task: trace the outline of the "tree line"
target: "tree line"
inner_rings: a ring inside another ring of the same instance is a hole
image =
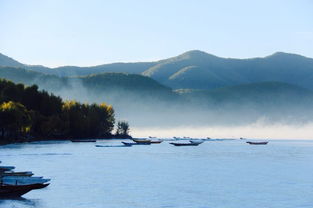
[[[59,97],[42,90],[41,92],[36,85],[28,86],[21,84],[16,84],[8,80],[0,79],[0,135],[1,143],[7,143],[19,141],[30,141],[36,139],[60,139],[100,137],[112,137],[111,133],[114,128],[115,119],[113,107],[105,103],[97,104],[84,104],[74,101],[64,101]],[[118,124],[117,134],[124,133],[125,124]],[[121,122],[127,124],[127,122]]]

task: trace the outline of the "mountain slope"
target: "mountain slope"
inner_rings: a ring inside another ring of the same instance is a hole
[[[39,85],[39,87],[60,96],[64,99],[75,99],[81,102],[97,103],[106,102],[113,105],[118,119],[125,119],[131,121],[132,124],[142,126],[151,126],[186,125],[190,124],[197,125],[205,125],[251,123],[265,116],[275,121],[289,121],[287,122],[311,121],[313,117],[313,95],[312,91],[307,89],[286,83],[276,82],[267,82],[239,85],[208,90],[201,90],[189,89],[172,91],[172,89],[165,86],[150,78],[141,75],[121,73],[106,73],[77,77],[61,77],[54,75],[49,75],[20,68],[8,67],[0,67],[0,78],[5,78],[19,83],[23,83],[28,85],[35,84]],[[201,69],[197,67],[187,67],[172,76],[171,79],[183,79],[185,75],[189,77],[188,73]]]
[[[144,75],[157,80],[166,85],[177,88],[210,89],[220,87],[257,82],[272,81],[284,82],[298,85],[307,88],[313,89],[313,59],[293,54],[289,54],[280,52],[264,58],[242,59],[231,59],[221,58],[199,51],[191,51],[158,64],[143,72]],[[197,70],[190,71],[186,77],[186,75],[179,79],[173,79],[180,71],[192,67],[197,67]]]
[[[121,92],[128,94],[131,93],[145,97],[164,96],[166,99],[173,94],[171,89],[158,83],[158,82],[150,78],[141,75],[122,73],[104,73],[78,77],[61,77],[23,69],[24,68],[4,67],[0,67],[0,78],[4,78],[17,83],[22,83],[28,85],[36,84],[41,88],[57,94],[58,95],[63,92],[74,92],[78,95],[83,92],[92,95],[96,98],[99,94]]]
[[[5,55],[0,53],[0,66],[5,66],[18,67],[22,67],[25,66],[21,63]]]
[[[106,72],[111,72],[141,74],[151,78],[165,85],[175,89],[183,88],[200,89],[211,89],[228,86],[258,82],[270,82],[268,81],[291,83],[309,89],[313,89],[313,59],[298,55],[279,52],[263,58],[241,59],[221,58],[201,51],[193,50],[175,57],[154,62],[122,63],[117,63],[88,67],[67,66],[55,68],[49,68],[42,66],[25,65],[13,60],[6,56],[0,54],[0,66],[6,66],[21,67],[29,70],[66,77],[77,76],[83,76]]]

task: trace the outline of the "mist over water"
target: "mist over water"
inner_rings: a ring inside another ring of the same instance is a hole
[[[255,123],[242,126],[209,126],[205,127],[191,126],[184,126],[173,128],[149,128],[143,127],[139,128],[135,127],[131,129],[131,134],[136,137],[143,137],[154,136],[164,138],[181,137],[186,136],[194,138],[232,138],[237,139],[241,137],[249,139],[313,139],[312,128],[313,130],[313,123],[302,125],[297,125],[275,124],[269,125],[258,123]]]
[[[208,137],[217,138],[238,138],[242,137],[247,138],[274,139],[313,139],[311,131],[313,124],[313,111],[311,108],[311,99],[306,102],[298,103],[295,101],[283,104],[274,102],[272,103],[259,104],[254,102],[239,102],[235,99],[223,103],[205,102],[201,99],[186,100],[181,98],[172,99],[165,99],[152,94],[147,95],[141,92],[124,89],[87,89],[79,79],[75,79],[69,82],[67,86],[56,90],[52,90],[53,93],[60,96],[64,99],[69,100],[74,99],[83,103],[99,103],[104,102],[113,105],[115,110],[116,120],[125,120],[129,122],[131,129],[131,135],[135,137],[143,137],[152,136],[163,137],[184,136],[204,138]]]

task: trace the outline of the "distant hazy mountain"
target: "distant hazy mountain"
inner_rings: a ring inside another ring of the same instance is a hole
[[[149,126],[158,125],[184,125],[188,124],[199,125],[229,123],[230,125],[234,124],[254,122],[260,117],[267,117],[274,120],[282,120],[290,122],[309,121],[313,119],[313,93],[311,90],[296,86],[291,84],[278,82],[265,82],[232,86],[207,90],[191,89],[173,90],[148,77],[136,74],[116,73],[105,73],[76,77],[61,77],[19,68],[9,67],[0,67],[0,78],[5,78],[13,81],[17,83],[23,83],[28,85],[37,84],[41,88],[60,96],[65,99],[75,99],[82,102],[106,102],[113,105],[119,119],[126,119],[137,125]]]
[[[219,104],[224,103],[234,103],[242,105],[244,104],[254,103],[258,105],[267,105],[282,106],[301,103],[302,104],[313,104],[313,91],[300,87],[290,84],[279,82],[259,82],[259,83],[236,85],[230,87],[226,87],[208,90],[194,90],[190,89],[184,90],[176,90],[176,92],[186,97],[190,100],[200,100],[204,101],[208,103],[215,103]]]
[[[208,89],[258,82],[266,82],[270,81],[277,82],[283,82],[298,85],[309,89],[313,89],[313,59],[298,55],[279,52],[269,56],[262,58],[240,59],[222,58],[196,50],[187,52],[181,55],[171,58],[154,62],[120,63],[107,64],[90,67],[83,67],[67,66],[55,68],[50,68],[39,66],[24,65],[6,56],[0,54],[0,66],[7,66],[20,67],[43,73],[61,76],[82,76],[105,72],[122,72],[140,74],[154,79],[165,85],[175,89],[185,88],[198,89]]]
[[[93,97],[95,101],[101,101],[101,95],[106,94],[104,95],[123,93],[134,96],[142,96],[142,99],[152,98],[157,97],[168,100],[172,97],[175,97],[173,91],[169,88],[148,77],[136,74],[118,73],[103,73],[85,76],[75,77],[61,77],[54,75],[46,74],[21,68],[9,67],[0,67],[0,78],[4,78],[12,81],[16,83],[22,83],[28,85],[36,84],[42,89],[52,92],[58,95],[63,95],[71,98],[72,92],[78,96],[72,98],[78,99],[82,98],[88,96]],[[118,99],[124,100],[125,96],[123,96]],[[85,101],[93,102],[91,99]]]
[[[0,66],[6,66],[17,67],[21,67],[25,66],[25,65],[5,55],[0,53]]]
[[[264,58],[242,59],[229,59],[217,57],[200,51],[191,51],[167,60],[152,67],[144,72],[142,73],[145,75],[155,79],[166,85],[177,88],[207,89],[242,84],[270,81],[284,82],[297,85],[308,88],[313,89],[313,59],[308,58],[298,55],[279,52]]]

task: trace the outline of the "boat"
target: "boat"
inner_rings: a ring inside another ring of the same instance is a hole
[[[92,139],[74,139],[76,140],[71,140],[71,142],[96,142],[96,140]]]
[[[132,142],[121,142],[126,146],[139,145],[150,145],[151,143],[152,142],[148,142],[147,144],[147,142],[143,143],[145,142],[140,143]]]
[[[34,189],[40,189],[45,187],[49,185],[48,181],[50,181],[50,179],[45,179],[42,177],[32,177],[33,173],[31,171],[17,172],[11,171],[16,167],[12,166],[0,166],[0,198],[20,197],[24,194]]]
[[[151,140],[145,139],[132,139],[134,142],[139,143],[151,143]]]
[[[48,183],[46,184],[39,184],[21,185],[17,185],[1,184],[0,187],[0,197],[3,198],[15,198],[20,197],[28,192],[32,190],[44,188],[48,186],[50,184]]]
[[[247,141],[246,143],[250,144],[251,145],[264,145],[268,144],[268,141],[261,142],[257,142]]]
[[[0,172],[9,171],[13,170],[14,169],[16,168],[13,166],[0,166]]]
[[[95,145],[95,147],[128,147],[125,145]]]
[[[200,139],[193,139],[195,140],[190,140],[189,139],[190,143],[195,143],[200,144],[204,142],[204,140]]]
[[[155,138],[157,137],[149,136],[149,138]]]
[[[153,141],[149,142],[152,144],[159,144],[163,142],[163,140],[155,140]]]
[[[0,179],[1,183],[11,185],[24,185],[39,184],[43,184],[51,180],[49,179],[44,179],[41,177],[9,177],[5,176]]]
[[[30,171],[26,171],[24,172],[5,172],[0,175],[4,176],[31,176],[34,174]]]
[[[181,143],[175,142],[171,142],[169,143],[175,146],[197,146],[201,143],[190,143],[192,142],[186,143]]]

